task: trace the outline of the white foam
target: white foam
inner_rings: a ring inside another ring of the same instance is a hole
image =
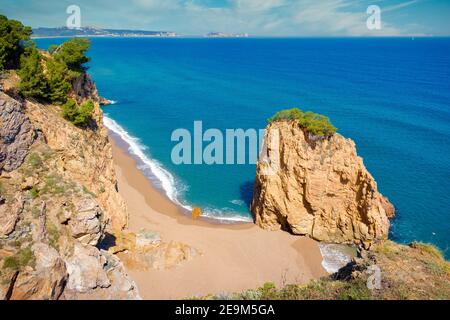
[[[244,206],[245,204],[245,202],[244,201],[239,199],[234,199],[236,200],[231,200],[230,203],[241,206]]]
[[[141,144],[138,138],[132,136],[114,120],[109,118],[105,114],[104,119],[104,123],[106,127],[118,135],[123,140],[128,144],[130,153],[137,157],[143,162],[144,166],[139,168],[144,172],[147,167],[151,172],[157,179],[170,200],[179,204],[180,204],[177,198],[177,190],[175,186],[176,184],[175,180],[171,173],[165,169],[155,160],[149,158],[143,151],[147,148]]]
[[[148,157],[144,152],[147,148],[141,144],[139,139],[130,135],[129,133],[114,120],[105,115],[104,116],[104,125],[110,130],[119,136],[124,141],[128,144],[129,148],[128,151],[141,160],[142,164],[137,167],[158,186],[164,191],[170,200],[189,211],[193,210],[192,206],[182,203],[179,199],[179,191],[186,190],[187,187],[177,183],[173,175],[167,170],[157,161]],[[206,208],[203,210],[202,217],[208,218],[230,223],[235,222],[252,222],[252,219],[236,214],[226,214],[221,210]]]
[[[342,245],[320,243],[319,245],[321,253],[323,258],[322,265],[327,272],[331,274],[336,272],[343,267],[349,263],[352,259],[352,257]]]
[[[229,208],[224,208],[220,210],[218,209],[208,208],[203,209],[202,217],[218,220],[225,223],[242,222],[253,222],[253,219],[251,217],[247,217],[237,214],[229,213],[233,210]]]

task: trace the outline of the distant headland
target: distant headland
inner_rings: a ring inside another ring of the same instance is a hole
[[[39,38],[62,37],[174,37],[178,36],[177,33],[169,31],[150,31],[138,30],[116,29],[106,29],[91,27],[86,27],[73,29],[66,27],[49,28],[47,27],[42,27],[38,28],[34,28],[31,38]]]

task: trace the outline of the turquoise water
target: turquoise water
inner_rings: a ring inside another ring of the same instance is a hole
[[[118,103],[104,108],[109,126],[119,130],[129,141],[143,160],[140,167],[151,177],[160,176],[159,184],[173,198],[184,204],[206,208],[210,215],[232,218],[252,219],[248,207],[251,197],[255,165],[216,166],[198,165],[174,165],[171,160],[171,151],[175,143],[171,141],[171,132],[178,128],[192,129],[194,120],[203,120],[203,128],[258,128],[264,128],[268,117],[280,109],[294,106],[328,115],[343,135],[354,139],[368,169],[374,176],[382,193],[389,197],[397,208],[398,214],[393,223],[391,238],[403,242],[418,240],[436,243],[449,255],[450,233],[450,39],[269,39],[202,39],[94,38],[92,42],[90,71],[96,82],[101,95]],[[61,39],[42,39],[37,41],[39,46],[45,48]]]

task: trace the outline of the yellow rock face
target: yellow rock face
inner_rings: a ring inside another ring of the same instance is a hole
[[[98,126],[96,130],[82,130],[63,120],[58,109],[51,106],[27,101],[27,108],[28,114],[34,125],[41,130],[46,138],[46,142],[51,149],[56,150],[60,155],[57,167],[61,173],[82,184],[94,194],[106,217],[111,222],[113,230],[122,230],[128,223],[128,213],[123,199],[117,191],[117,182],[112,155],[111,145],[108,138],[107,130],[102,121],[102,112],[97,102],[95,103],[94,116]]]
[[[276,137],[276,143],[271,142],[265,146],[271,162],[265,161],[258,161],[253,201],[251,208],[257,224],[264,229],[275,230],[281,228],[300,235],[306,235],[321,241],[336,243],[356,243],[368,248],[375,239],[387,237],[389,228],[388,216],[393,215],[393,206],[377,190],[377,185],[374,179],[366,169],[361,158],[357,154],[354,142],[336,133],[328,139],[319,139],[309,136],[294,122],[276,122],[268,126],[266,141],[272,141],[268,137]],[[267,170],[272,166],[276,170]]]

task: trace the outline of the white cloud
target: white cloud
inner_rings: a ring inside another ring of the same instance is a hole
[[[233,0],[232,2],[234,7],[239,11],[243,12],[254,11],[252,12],[257,12],[269,10],[282,6],[286,4],[285,0]]]
[[[419,2],[419,0],[382,0],[222,0],[217,4],[211,0],[131,0],[127,2],[120,0],[75,0],[82,10],[82,25],[92,25],[108,28],[131,28],[153,30],[170,30],[185,34],[200,34],[212,31],[220,31],[234,33],[246,32],[255,35],[327,36],[370,35],[397,35],[416,32],[422,27],[408,25],[403,19],[403,26],[397,19],[403,14],[401,11]],[[35,26],[63,25],[66,19],[65,6],[73,0],[43,1],[31,4],[25,0],[10,0],[9,5],[15,13],[19,12],[18,8],[28,5],[30,10],[24,10],[22,15]],[[366,9],[369,4],[378,4],[382,7],[382,29],[378,31],[371,31],[366,28]],[[389,13],[385,22],[383,13]]]
[[[296,8],[296,13],[293,19],[295,24],[304,30],[307,30],[313,33],[322,32],[333,34],[352,36],[387,35],[401,35],[400,30],[386,23],[382,23],[382,29],[376,31],[368,30],[366,26],[366,21],[369,15],[364,11],[350,10],[354,2],[343,0],[332,0],[328,1],[310,1],[304,2]]]

